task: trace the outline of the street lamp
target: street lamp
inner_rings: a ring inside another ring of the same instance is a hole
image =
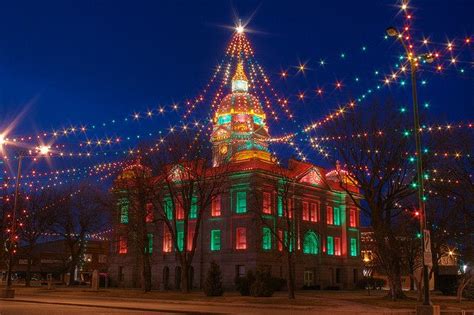
[[[15,291],[12,287],[12,279],[13,255],[14,245],[16,241],[16,217],[18,202],[19,187],[20,183],[22,162],[23,158],[31,156],[31,151],[26,152],[20,152],[18,156],[17,175],[16,179],[15,188],[14,203],[12,213],[12,226],[10,232],[10,237],[8,249],[8,263],[6,287],[3,291],[2,297],[7,298],[14,298]],[[37,148],[37,152],[41,155],[47,155],[50,150],[49,146],[42,145]]]
[[[430,253],[432,249],[428,248],[429,240],[429,231],[427,227],[426,214],[424,195],[423,174],[423,170],[421,150],[421,144],[420,127],[417,96],[416,81],[416,71],[420,61],[425,61],[429,63],[433,62],[433,57],[429,54],[423,54],[416,56],[413,52],[409,50],[405,42],[401,33],[394,27],[390,27],[386,29],[387,36],[396,37],[402,45],[406,53],[408,61],[409,61],[411,70],[412,95],[413,101],[414,121],[416,153],[417,157],[416,162],[417,169],[418,195],[418,199],[420,215],[420,223],[422,247],[424,256],[423,273],[424,296],[423,305],[431,305],[430,299],[428,267],[429,261],[427,261],[430,257],[425,257],[425,253]]]

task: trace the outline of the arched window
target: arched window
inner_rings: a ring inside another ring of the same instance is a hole
[[[308,231],[305,235],[304,237],[303,252],[306,254],[311,254],[315,255],[319,253],[319,238],[316,233],[312,231]]]

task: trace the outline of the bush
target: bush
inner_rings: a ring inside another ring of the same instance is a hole
[[[274,292],[274,288],[272,285],[272,278],[269,272],[266,270],[261,269],[257,269],[254,283],[251,286],[251,295],[255,297],[268,297],[272,296]]]
[[[438,284],[438,288],[442,293],[444,295],[456,295],[457,291],[458,276],[456,275],[439,275],[437,278]]]
[[[204,289],[203,287],[204,293],[208,296],[223,296],[222,278],[220,269],[219,265],[212,261],[209,270],[208,270],[206,279],[204,285]]]
[[[286,279],[281,278],[277,277],[271,277],[270,280],[270,284],[274,291],[279,291],[284,287],[286,283]]]
[[[250,289],[252,285],[255,281],[255,277],[252,272],[250,269],[245,277],[237,277],[235,280],[236,288],[242,296],[249,296],[250,294]]]

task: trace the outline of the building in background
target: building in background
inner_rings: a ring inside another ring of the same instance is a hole
[[[357,192],[357,188],[349,183],[347,175],[339,166],[330,171],[309,163],[291,159],[286,167],[279,164],[268,148],[270,137],[266,122],[266,117],[258,98],[248,92],[248,82],[243,66],[239,62],[232,80],[232,92],[223,98],[214,115],[211,139],[213,155],[213,167],[232,165],[223,191],[205,211],[191,270],[191,282],[194,287],[201,287],[211,261],[217,262],[221,267],[224,287],[233,288],[235,278],[259,267],[265,267],[275,277],[286,278],[286,267],[281,244],[267,225],[271,223],[278,235],[286,233],[283,222],[283,202],[287,203],[295,229],[294,250],[296,254],[296,286],[321,287],[353,288],[363,273],[360,255],[359,211],[347,193],[347,188]],[[115,237],[112,247],[109,271],[112,285],[127,287],[141,287],[141,271],[137,252],[129,246],[132,242],[127,229],[130,200],[120,200],[120,209],[115,218]],[[181,269],[174,252],[188,243],[181,238],[177,249],[174,245],[167,227],[163,222],[150,222],[149,230],[153,231],[148,244],[151,253],[152,279],[154,288],[179,288]],[[293,184],[285,202],[279,194],[282,178],[290,180]],[[345,187],[341,187],[341,176]]]

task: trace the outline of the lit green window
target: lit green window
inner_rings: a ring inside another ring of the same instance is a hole
[[[341,225],[340,210],[340,208],[336,207],[334,207],[334,225]]]
[[[118,204],[120,211],[120,223],[125,224],[127,224],[129,221],[129,201],[125,198],[123,198],[119,200]]]
[[[278,216],[283,216],[283,203],[282,196],[278,196],[277,209]]]
[[[148,254],[152,254],[153,250],[153,235],[152,233],[148,233],[147,235],[148,241]]]
[[[334,255],[334,238],[332,236],[328,236],[327,239],[327,254],[330,255]]]
[[[294,238],[293,236],[291,240],[289,240],[288,231],[285,231],[284,234],[284,243],[286,248],[291,252],[293,251],[294,243]]]
[[[259,125],[263,125],[263,119],[260,117],[256,115],[253,116],[254,123]]]
[[[355,238],[351,238],[350,241],[350,255],[354,257],[357,256],[358,252],[357,254],[357,239]]]
[[[177,232],[176,237],[177,235],[177,243],[178,249],[179,251],[183,251],[184,239],[184,228],[183,222],[177,222],[176,226]]]
[[[264,227],[262,231],[262,248],[265,250],[271,250],[272,246],[272,237],[270,228]]]
[[[219,230],[211,230],[211,251],[217,251],[221,249],[221,231]]]
[[[168,220],[172,220],[173,218],[173,205],[171,199],[167,198],[165,198],[164,201],[164,208],[166,215],[166,216]]]
[[[190,211],[190,216],[189,214],[190,219],[196,219],[197,217],[197,199],[198,198],[194,197],[192,199]]]
[[[240,191],[242,192],[237,192],[236,212],[237,213],[245,213],[247,210],[247,205],[246,192],[244,191]]]
[[[311,254],[315,255],[318,254],[319,250],[319,241],[317,236],[313,231],[309,231],[304,235],[303,252],[306,254]]]
[[[231,122],[231,115],[223,115],[218,117],[218,124],[220,125],[225,124]]]

